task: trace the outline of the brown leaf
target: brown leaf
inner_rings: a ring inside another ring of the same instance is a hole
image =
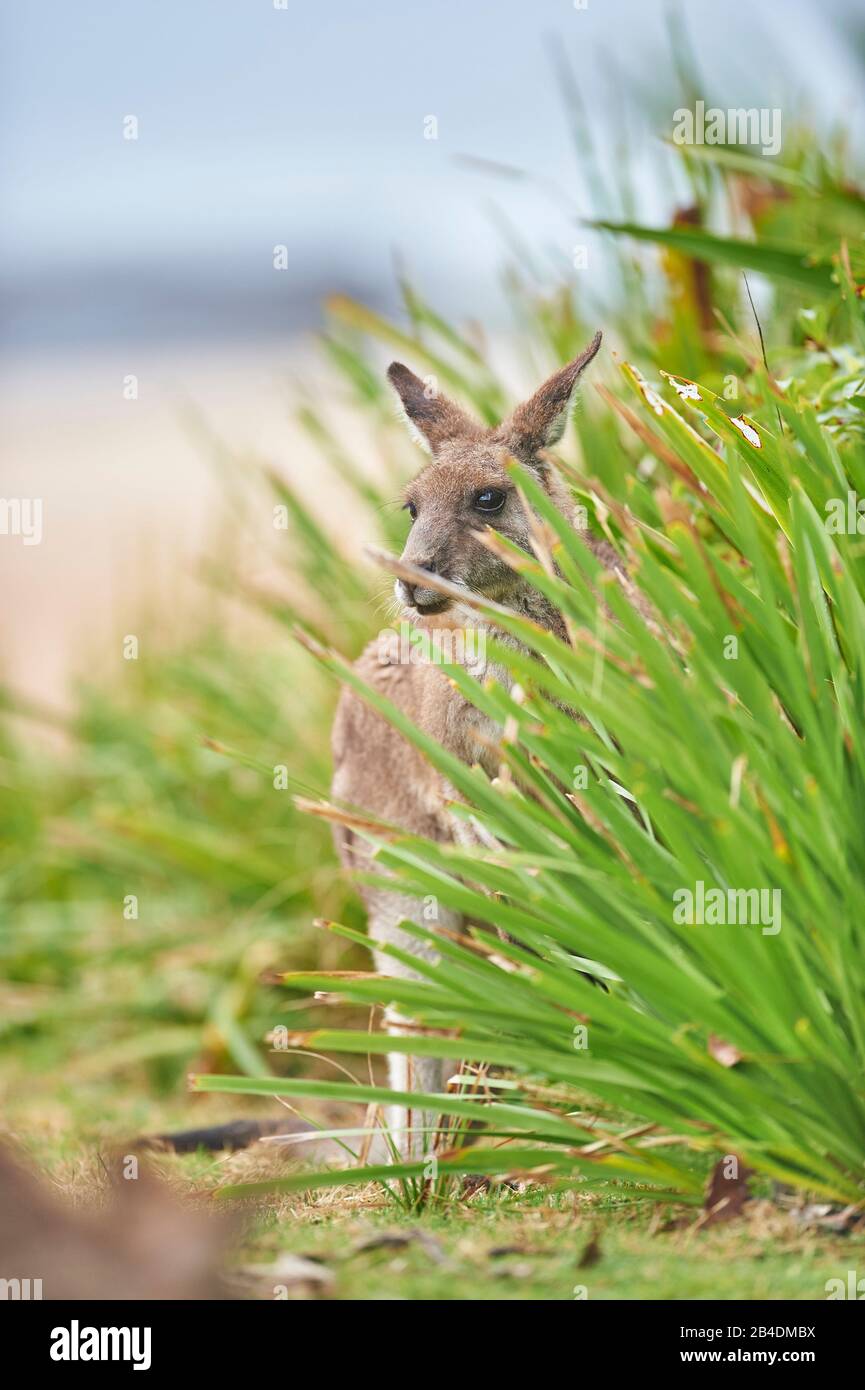
[[[705,1197],[703,1214],[697,1224],[699,1229],[733,1219],[740,1215],[750,1196],[747,1184],[752,1172],[735,1155],[727,1155],[716,1163],[709,1180]],[[733,1175],[726,1172],[732,1163],[734,1170]]]
[[[384,1232],[362,1240],[354,1246],[352,1254],[367,1253],[384,1249],[389,1250],[403,1249],[412,1243],[413,1233],[398,1233]]]
[[[332,1271],[317,1259],[283,1252],[271,1264],[254,1264],[243,1266],[232,1272],[235,1284],[262,1299],[274,1298],[278,1294],[293,1299],[310,1299],[330,1296],[335,1288],[335,1277]]]
[[[827,1204],[810,1204],[794,1210],[793,1217],[797,1224],[807,1228],[817,1228],[845,1234],[851,1231],[861,1230],[865,1219],[861,1205],[850,1205],[840,1208]]]
[[[582,1269],[586,1268],[590,1268],[596,1264],[601,1260],[602,1256],[601,1248],[597,1232],[594,1232],[584,1249],[578,1263],[578,1268]]]
[[[413,1243],[419,1246],[433,1263],[444,1264],[448,1262],[447,1252],[441,1242],[429,1233],[420,1229],[412,1229],[405,1232],[383,1232],[362,1240],[355,1245],[350,1253],[354,1255],[383,1250],[405,1249]]]

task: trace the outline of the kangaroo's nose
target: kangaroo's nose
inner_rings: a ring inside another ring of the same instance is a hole
[[[421,609],[427,607],[438,606],[441,597],[438,593],[423,586],[422,584],[398,580],[396,584],[397,595],[404,604]],[[425,570],[434,574],[439,573],[435,558],[416,559],[412,558],[411,563],[414,567]]]

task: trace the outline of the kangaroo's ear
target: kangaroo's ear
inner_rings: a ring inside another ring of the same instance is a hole
[[[504,422],[496,432],[496,437],[504,442],[518,455],[532,455],[557,443],[563,435],[574,400],[579,379],[583,371],[596,355],[601,345],[602,335],[599,330],[581,355],[552,375],[528,401],[518,407],[508,421]]]
[[[480,438],[484,432],[462,409],[439,392],[433,383],[422,380],[400,362],[392,362],[386,375],[400,398],[411,432],[421,446],[434,455],[445,441],[459,437],[471,439]]]

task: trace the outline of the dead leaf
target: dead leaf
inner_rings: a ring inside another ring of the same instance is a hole
[[[412,1233],[389,1233],[385,1232],[365,1239],[361,1241],[353,1247],[352,1254],[362,1254],[384,1249],[389,1250],[402,1249],[409,1245],[413,1238]]]
[[[391,1250],[404,1249],[413,1243],[418,1245],[432,1262],[439,1264],[448,1263],[448,1255],[441,1243],[433,1236],[427,1232],[419,1229],[412,1229],[405,1232],[384,1232],[363,1240],[356,1244],[350,1253],[354,1255],[367,1253],[379,1250]]]
[[[827,1203],[817,1203],[794,1209],[792,1214],[796,1224],[806,1228],[815,1228],[843,1234],[860,1229],[865,1221],[865,1217],[861,1205],[849,1205],[843,1208],[835,1207]]]
[[[597,1232],[594,1232],[586,1245],[578,1262],[578,1268],[582,1269],[586,1268],[590,1268],[597,1264],[602,1258],[602,1253],[600,1243]]]
[[[752,1171],[733,1155],[727,1155],[716,1163],[708,1183],[703,1213],[697,1224],[698,1229],[728,1221],[740,1215],[745,1204],[751,1198],[747,1184]],[[728,1174],[727,1170],[732,1162],[734,1166],[734,1174]]]
[[[335,1287],[335,1276],[327,1266],[312,1258],[287,1253],[279,1256],[273,1263],[242,1266],[235,1272],[241,1283],[252,1285],[251,1293],[257,1289],[262,1297],[274,1298],[284,1290],[289,1297],[296,1298],[328,1297]]]

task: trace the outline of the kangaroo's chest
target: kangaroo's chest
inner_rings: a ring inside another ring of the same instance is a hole
[[[444,748],[466,764],[480,764],[489,776],[495,776],[499,770],[502,729],[501,723],[476,707],[452,682],[451,678],[439,667],[431,666],[425,669],[425,724],[429,731]],[[471,644],[470,658],[461,662],[469,674],[481,684],[492,681],[509,691],[514,681],[505,667],[487,656],[486,647],[487,629],[481,629],[475,633],[476,640]]]

